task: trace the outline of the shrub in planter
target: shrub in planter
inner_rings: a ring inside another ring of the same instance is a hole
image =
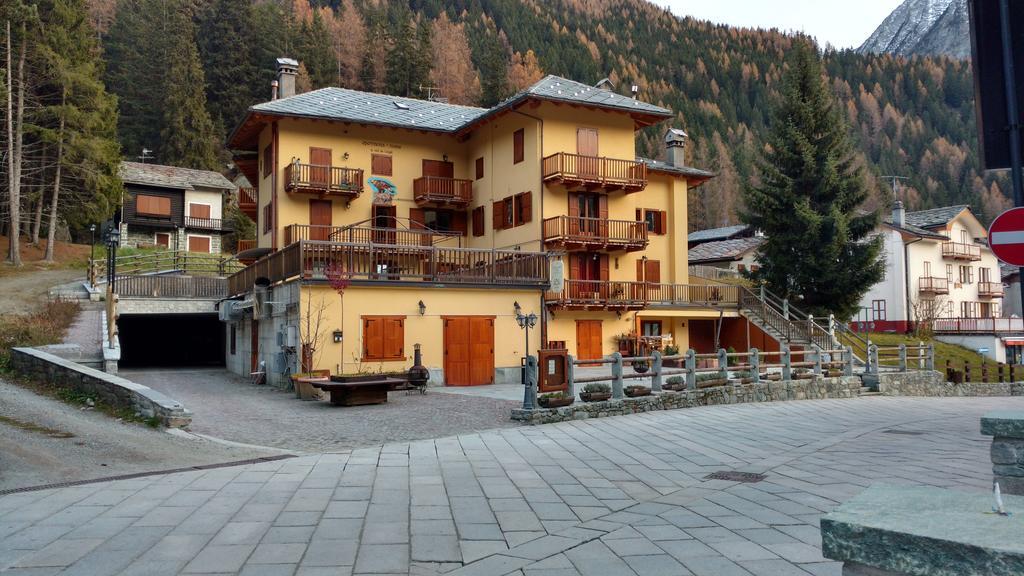
[[[663,390],[680,391],[686,389],[686,385],[685,378],[681,376],[671,376],[663,383],[662,388]]]
[[[583,391],[579,393],[580,399],[586,402],[593,402],[607,400],[611,397],[611,390],[609,385],[602,383],[590,383],[585,385]]]
[[[636,397],[647,396],[651,394],[651,389],[648,387],[640,385],[632,385],[624,388],[624,392],[626,396],[632,397]]]
[[[685,361],[681,359],[667,359],[663,360],[663,367],[684,367]],[[669,345],[664,348],[663,355],[666,356],[675,356],[679,354],[679,350],[677,346]]]
[[[728,383],[728,379],[722,378],[716,373],[703,373],[696,375],[696,385],[698,389],[718,386],[722,386]]]
[[[574,398],[565,392],[545,393],[538,397],[538,402],[541,407],[546,408],[556,408],[570,405],[574,402]]]

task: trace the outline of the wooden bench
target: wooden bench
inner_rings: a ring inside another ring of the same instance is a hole
[[[341,377],[333,376],[330,381],[311,382],[313,386],[330,393],[330,400],[332,404],[340,406],[353,406],[386,403],[388,399],[388,392],[404,382],[400,379],[392,378],[384,378],[372,376],[362,377]]]

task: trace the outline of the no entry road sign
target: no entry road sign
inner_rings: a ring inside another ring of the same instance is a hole
[[[1018,207],[1006,211],[1001,214],[990,224],[988,237],[989,245],[997,258],[1008,264],[1018,266],[1024,266],[1024,208]]]

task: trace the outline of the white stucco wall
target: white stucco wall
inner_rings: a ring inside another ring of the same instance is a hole
[[[885,261],[885,273],[882,281],[876,284],[862,297],[860,305],[864,310],[856,320],[872,320],[871,312],[872,304],[875,300],[884,300],[886,304],[886,321],[898,321],[907,320],[903,242],[901,234],[893,229],[883,225],[879,229],[877,233],[883,237],[882,257]]]
[[[936,340],[947,343],[959,345],[974,351],[982,348],[986,348],[985,356],[997,362],[1005,363],[1006,359],[1006,348],[1002,340],[997,335],[969,335],[939,334],[935,336]]]
[[[189,204],[193,203],[210,205],[210,219],[221,219],[223,216],[223,207],[222,192],[219,190],[210,190],[198,188],[196,190],[185,190],[185,215],[189,216]]]

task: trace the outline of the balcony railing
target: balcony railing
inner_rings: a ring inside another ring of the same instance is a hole
[[[543,231],[545,244],[567,250],[583,249],[587,250],[628,251],[644,250],[648,243],[648,233],[646,221],[615,220],[562,216],[545,219],[543,223]]]
[[[1004,293],[1004,289],[1001,282],[981,281],[978,286],[978,294],[982,297],[1003,297]]]
[[[576,310],[637,310],[649,307],[720,306],[739,307],[739,286],[715,285],[666,284],[626,281],[575,280],[564,281],[564,289],[560,292],[548,292],[545,297],[548,307]]]
[[[622,189],[626,192],[635,192],[643,190],[647,184],[647,172],[646,165],[640,161],[589,156],[561,152],[543,158],[542,173],[544,181],[572,185],[578,185],[596,188],[602,188],[609,191]]]
[[[947,319],[938,319],[933,322],[935,333],[965,333],[984,334],[1018,332],[1024,332],[1024,318],[951,318]]]
[[[926,277],[919,277],[919,292],[927,294],[948,294],[949,292],[948,279],[944,277]]]
[[[386,227],[328,226],[293,224],[285,227],[284,240],[285,245],[304,240],[342,242],[357,244],[379,244],[403,246],[429,246],[443,244],[450,247],[461,247],[462,235],[457,233],[450,233],[421,229],[402,229]]]
[[[430,283],[444,285],[469,285],[516,288],[540,288],[548,286],[548,260],[544,253],[518,251],[395,245],[301,240],[262,258],[228,279],[230,295],[237,295],[252,290],[256,278],[267,278],[271,283],[299,277],[308,280],[326,280],[336,274],[357,283]]]
[[[977,261],[981,259],[980,247],[972,244],[955,242],[944,242],[942,245],[942,253],[943,257],[961,260]]]
[[[345,197],[356,197],[363,191],[363,171],[359,169],[297,163],[291,163],[286,166],[284,172],[285,188],[288,193],[313,193],[325,196],[335,195]]]
[[[258,195],[256,189],[251,187],[242,187],[238,189],[238,201],[239,209],[247,216],[251,219],[255,220],[257,216],[258,204]]]
[[[257,247],[257,240],[253,239],[238,239],[236,246],[236,252],[244,252],[242,251],[253,249]]]
[[[185,216],[185,228],[219,231],[230,231],[234,228],[230,221],[221,219],[201,218]]]
[[[413,180],[414,200],[418,205],[466,207],[472,200],[472,181],[470,180],[430,176],[424,176]]]
[[[164,216],[152,216],[135,214],[125,215],[125,222],[130,225],[138,225],[156,228],[176,228],[182,226],[182,220],[174,218],[170,215]]]

